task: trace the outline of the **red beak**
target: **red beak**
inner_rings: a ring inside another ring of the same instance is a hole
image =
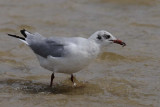
[[[123,47],[126,46],[126,43],[122,42],[123,41],[116,39],[118,40],[110,40],[114,42],[112,43],[116,43],[122,45]]]

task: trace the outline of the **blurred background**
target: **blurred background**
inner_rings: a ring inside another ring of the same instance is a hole
[[[3,107],[24,107],[65,106],[71,107],[74,106],[87,106],[91,107],[95,106],[120,107],[159,107],[160,105],[160,57],[160,0],[0,0],[0,106]],[[113,34],[116,37],[126,42],[127,46],[123,48],[118,45],[113,45],[107,48],[105,52],[99,56],[96,60],[86,68],[75,74],[78,86],[73,88],[68,75],[62,74],[56,74],[55,76],[54,85],[52,89],[48,87],[49,85],[51,72],[40,67],[38,61],[32,51],[27,46],[16,39],[7,36],[7,33],[20,35],[19,30],[24,28],[32,33],[37,32],[47,37],[54,36],[63,36],[68,37],[79,36],[88,38],[92,34],[98,30],[106,30]]]

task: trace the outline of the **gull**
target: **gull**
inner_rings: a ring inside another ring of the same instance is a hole
[[[50,71],[52,71],[50,83],[50,87],[52,87],[53,81],[54,77],[55,79],[54,73],[63,73],[71,75],[71,80],[74,86],[76,86],[76,82],[75,84],[74,79],[73,73],[75,73],[81,70],[87,66],[93,61],[96,59],[96,58],[101,52],[103,48],[113,43],[119,44],[123,46],[126,46],[126,44],[112,35],[112,34],[104,30],[97,31],[90,36],[89,38],[77,37],[54,37],[56,36],[50,37],[45,37],[38,33],[30,33],[30,32],[23,29],[24,30],[20,30],[20,31],[23,36],[24,37],[16,36],[18,35],[9,34],[7,35],[12,37],[17,38],[30,47],[33,51],[37,57],[41,66],[46,69]]]

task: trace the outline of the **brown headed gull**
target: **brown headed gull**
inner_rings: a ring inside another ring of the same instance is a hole
[[[108,32],[104,30],[98,31],[93,34],[88,38],[76,37],[51,37],[47,38],[43,36],[38,33],[33,33],[33,34],[23,29],[23,30],[20,31],[21,33],[24,37],[16,36],[17,35],[8,34],[9,36],[17,38],[29,46],[33,51],[36,55],[39,61],[41,66],[53,72],[51,76],[50,87],[52,87],[52,83],[54,78],[54,73],[61,73],[70,74],[71,76],[71,80],[73,83],[73,85],[77,85],[76,84],[73,79],[73,73],[75,73],[79,71],[90,64],[93,60],[95,60],[98,55],[101,52],[102,48],[108,46],[109,44],[116,43],[125,46],[126,44],[120,40],[116,39],[113,35]]]

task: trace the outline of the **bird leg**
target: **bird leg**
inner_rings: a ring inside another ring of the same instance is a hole
[[[71,75],[71,80],[74,86],[76,86],[76,83],[74,81],[74,77],[72,73]]]
[[[54,74],[53,72],[51,76],[50,87],[52,87],[54,76],[55,78]]]

